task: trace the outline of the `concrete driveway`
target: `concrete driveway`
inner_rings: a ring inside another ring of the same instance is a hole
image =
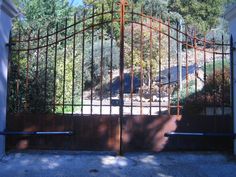
[[[164,152],[156,154],[144,153],[128,153],[123,157],[119,157],[114,154],[107,152],[100,153],[96,152],[50,152],[43,152],[11,153],[4,157],[0,161],[0,177],[236,177],[236,162],[233,156],[222,154],[201,152],[195,153],[183,152],[179,153],[171,152]]]

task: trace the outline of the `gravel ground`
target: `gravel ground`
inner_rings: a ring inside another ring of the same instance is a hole
[[[200,152],[195,153],[189,152],[183,152],[179,153],[173,152],[165,152],[152,154],[150,153],[128,153],[121,157],[109,152],[53,152],[43,151],[45,152],[10,153],[0,160],[0,177],[91,177],[135,177],[210,177],[236,177],[236,162],[235,157],[223,154]]]

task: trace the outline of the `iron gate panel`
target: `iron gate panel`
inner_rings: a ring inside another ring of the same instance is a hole
[[[30,33],[21,32],[13,33],[11,44],[9,71],[8,121],[7,128],[13,131],[22,131],[29,130],[40,131],[71,130],[77,133],[71,138],[65,137],[65,149],[84,149],[91,149],[86,146],[73,145],[76,138],[86,143],[86,139],[95,139],[97,144],[101,140],[100,150],[119,150],[121,154],[124,146],[125,150],[144,149],[159,151],[167,145],[168,138],[164,137],[165,132],[176,131],[232,133],[230,95],[230,52],[230,46],[224,37],[217,39],[213,38],[209,40],[206,35],[189,34],[187,28],[183,29],[181,25],[170,19],[165,20],[144,14],[142,9],[138,12],[134,10],[132,5],[128,4],[125,0],[121,0],[118,4],[113,3],[111,9],[105,10],[103,5],[100,10],[93,7],[88,13],[84,11],[82,15],[75,14],[73,19],[67,18],[63,24],[59,23],[54,27],[48,27],[44,30]],[[9,148],[19,148],[20,139],[9,138]],[[30,148],[45,147],[52,149],[53,145],[46,145],[50,137],[44,137],[41,144]],[[197,116],[207,124],[214,127],[192,124]],[[83,130],[81,123],[86,130],[92,128],[96,130],[82,138]],[[21,126],[13,124],[19,120],[23,119]],[[169,144],[173,144],[175,140],[171,139]],[[97,139],[93,137],[93,133],[97,134]],[[146,147],[142,144],[150,142]],[[109,146],[109,142],[116,145]],[[136,130],[135,125],[141,128]],[[138,140],[141,136],[144,141]],[[79,126],[80,132],[76,131]]]

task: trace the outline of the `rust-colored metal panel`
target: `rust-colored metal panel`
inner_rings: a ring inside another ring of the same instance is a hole
[[[27,150],[28,149],[51,149],[55,150],[59,149],[66,150],[86,150],[117,151],[119,147],[118,124],[118,116],[94,116],[60,115],[33,114],[27,114],[23,114],[9,115],[7,120],[7,130],[10,131],[65,131],[69,130],[74,132],[73,136],[63,135],[36,135],[24,136],[20,135],[12,136],[7,136],[7,149]]]
[[[119,116],[96,116],[60,115],[32,114],[21,114],[9,115],[7,121],[7,131],[72,131],[75,133],[71,136],[65,135],[25,135],[7,136],[7,150],[26,150],[33,149],[38,150],[42,149],[59,150],[70,150],[113,151],[118,152],[120,147]],[[123,134],[122,132],[123,148],[124,152],[135,151],[154,151],[156,152],[164,150],[215,150],[232,151],[232,138],[210,137],[172,137],[168,138],[164,136],[164,134],[172,131],[181,132],[193,132],[232,133],[232,117],[218,117],[214,116],[210,117],[200,116],[192,117],[194,116],[184,117],[173,115],[172,116],[164,115],[160,116],[124,116],[123,121]]]
[[[233,121],[232,117],[228,116],[216,116],[194,115],[196,116],[190,115],[186,115],[178,122],[176,132],[197,132],[220,133],[233,133]],[[211,150],[224,151],[231,152],[233,147],[233,142],[232,137],[222,137],[218,136],[214,137],[196,137],[190,136],[188,137],[178,136],[176,137],[170,137],[168,141],[166,148],[170,150]]]
[[[177,123],[180,119],[180,116],[172,115],[174,116],[163,115],[161,116],[141,116],[129,117],[125,117],[124,130],[123,139],[124,147],[125,151],[138,151],[142,150],[147,151],[158,151],[156,152],[163,150],[168,142],[168,138],[163,135],[168,132],[175,131],[177,127]]]

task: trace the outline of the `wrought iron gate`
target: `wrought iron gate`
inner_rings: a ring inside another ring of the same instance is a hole
[[[230,46],[224,37],[217,39],[213,36],[210,40],[206,35],[189,34],[187,29],[182,29],[180,24],[170,19],[165,20],[144,14],[142,9],[138,13],[125,0],[121,0],[118,4],[112,4],[110,9],[105,10],[103,5],[101,9],[94,8],[84,12],[80,15],[76,14],[73,19],[65,19],[64,24],[59,23],[55,26],[42,30],[25,34],[25,32],[13,33],[11,44],[11,50],[9,80],[9,97],[8,122],[7,126],[9,131],[74,131],[74,136],[32,137],[8,137],[8,147],[26,149],[35,148],[58,149],[115,150],[135,150],[145,149],[158,151],[169,145],[164,134],[169,132],[179,130],[193,132],[232,133],[230,97]],[[64,141],[63,145],[59,145],[61,137]],[[170,148],[174,140],[170,139]],[[183,112],[185,117],[181,119]]]

